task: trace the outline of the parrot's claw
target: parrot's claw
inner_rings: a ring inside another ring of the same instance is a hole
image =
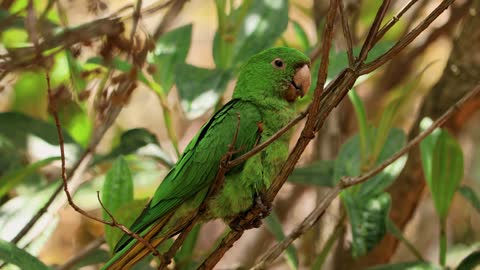
[[[261,197],[263,196],[256,196],[254,204],[250,210],[232,220],[229,225],[232,230],[238,231],[242,231],[261,227],[262,223],[262,219],[266,217],[271,213],[272,207],[271,203],[266,200]],[[248,218],[252,215],[255,216],[252,218]]]

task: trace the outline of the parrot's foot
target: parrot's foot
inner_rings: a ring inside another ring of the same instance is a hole
[[[272,205],[271,203],[260,196],[255,198],[255,202],[253,206],[246,212],[239,216],[229,223],[229,225],[232,230],[239,231],[247,230],[255,228],[259,228],[262,224],[262,219],[266,217],[271,213]]]

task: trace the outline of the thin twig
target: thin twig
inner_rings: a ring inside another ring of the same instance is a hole
[[[343,1],[339,1],[339,10],[342,26],[342,28],[345,39],[347,46],[347,53],[349,65],[351,68],[354,64],[355,60],[355,58],[353,54],[353,44],[352,37],[348,21],[348,18],[346,17],[344,8]]]
[[[443,0],[421,23],[406,35],[391,48],[385,53],[379,57],[375,60],[369,63],[364,65],[360,71],[361,74],[367,74],[376,69],[391,59],[401,51],[407,46],[420,34],[439,16],[455,1],[453,0]]]
[[[134,47],[135,37],[135,33],[140,19],[142,14],[141,15],[142,0],[137,0],[135,7],[135,9],[133,15],[133,19],[132,28],[130,34],[130,49],[129,56],[133,58],[133,54],[135,46]]]
[[[385,34],[387,32],[397,23],[400,19],[418,0],[411,0],[403,6],[400,11],[395,14],[378,32],[374,39],[374,44],[376,44]]]
[[[373,169],[362,175],[357,177],[345,177],[340,179],[339,183],[332,188],[326,195],[321,203],[298,225],[295,228],[284,240],[278,243],[266,253],[262,257],[259,262],[252,269],[258,270],[263,268],[275,260],[292,242],[311,228],[323,215],[330,204],[339,194],[344,189],[362,183],[371,178],[382,171],[388,166],[412,149],[413,147],[417,145],[437,128],[444,124],[466,101],[480,93],[480,85],[477,85],[473,90],[469,92],[452,106],[428,128],[419,134],[405,146],[391,157]]]
[[[67,198],[68,203],[75,211],[88,218],[104,224],[109,226],[116,227],[123,231],[123,232],[136,239],[150,249],[153,254],[158,254],[158,251],[147,241],[138,235],[132,232],[127,228],[123,225],[117,222],[116,221],[111,213],[106,209],[101,201],[99,196],[99,192],[97,192],[97,196],[100,204],[105,211],[110,217],[113,221],[106,221],[99,218],[90,214],[75,204],[71,195],[68,189],[68,183],[67,179],[66,166],[64,146],[64,141],[63,134],[53,94],[51,88],[50,77],[48,71],[46,71],[47,90],[49,99],[49,103],[50,107],[56,126],[60,149],[61,159],[61,176],[63,183],[63,188]]]
[[[371,26],[358,58],[360,62],[364,62],[368,55],[368,54],[372,47],[373,47],[375,38],[377,35],[381,24],[390,5],[391,0],[384,0],[381,5]]]

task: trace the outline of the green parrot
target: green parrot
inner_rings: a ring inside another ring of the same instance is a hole
[[[189,219],[204,201],[210,186],[214,183],[221,160],[229,150],[236,134],[232,160],[251,150],[254,146],[265,141],[296,116],[295,103],[298,97],[303,97],[309,89],[311,81],[309,58],[298,50],[285,47],[278,47],[265,50],[251,57],[241,69],[232,99],[213,115],[203,126],[188,145],[177,162],[166,176],[141,214],[129,228],[150,242],[155,248],[164,241],[178,233],[188,225]],[[290,133],[287,133],[263,150],[241,164],[231,169],[226,173],[223,185],[206,203],[206,209],[200,218],[202,222],[220,218],[228,223],[235,217],[251,208],[261,192],[268,188],[288,156]],[[123,235],[114,249],[115,254],[101,269],[128,269],[151,252],[142,243],[127,235]]]

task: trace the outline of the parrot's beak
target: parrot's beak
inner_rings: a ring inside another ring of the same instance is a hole
[[[291,82],[291,86],[295,92],[296,97],[299,97],[297,96],[303,97],[308,91],[310,87],[311,83],[311,75],[309,67],[307,64],[306,64],[301,67],[296,69],[295,74],[292,81]]]

